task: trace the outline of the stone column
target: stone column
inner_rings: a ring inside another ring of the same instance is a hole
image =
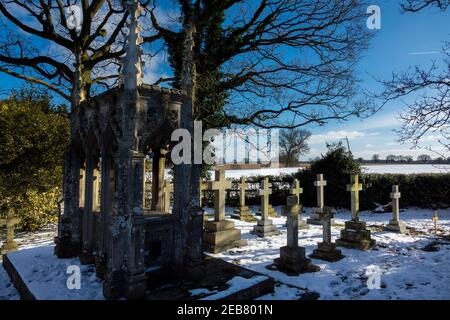
[[[93,154],[87,151],[86,162],[85,174],[84,183],[84,197],[83,223],[82,221],[83,232],[82,251],[80,257],[80,262],[83,264],[94,264],[93,247],[93,232],[94,228],[93,225],[94,221],[93,217],[94,195],[94,166],[95,162]]]
[[[142,194],[143,190],[142,185],[143,174],[144,154],[122,149],[114,160],[116,168],[117,180],[115,199],[115,203],[112,214],[109,218],[109,242],[107,245],[107,267],[103,289],[104,296],[110,299],[125,297],[132,299],[138,298],[145,295],[146,287],[146,282],[144,268],[144,247],[145,231],[144,227]]]
[[[407,233],[407,228],[404,222],[400,220],[400,216],[399,201],[401,194],[399,191],[399,186],[397,185],[393,185],[392,187],[392,191],[390,195],[392,202],[392,218],[386,226],[386,230],[401,233]]]
[[[294,195],[292,196],[288,196],[285,212],[287,216],[287,245],[280,248],[280,258],[274,260],[274,264],[277,269],[289,275],[296,275],[307,272],[315,272],[320,270],[319,267],[311,264],[311,260],[305,257],[305,248],[298,246],[298,218],[299,210],[298,197]]]
[[[157,211],[163,211],[164,203],[164,197],[163,186],[164,182],[165,160],[165,151],[161,149],[162,150],[155,150],[154,154],[152,166],[152,210]]]
[[[115,169],[112,152],[109,146],[103,146],[101,153],[102,160],[101,163],[101,189],[100,210],[100,214],[97,235],[97,253],[95,257],[96,271],[97,277],[104,278],[106,272],[107,260],[107,252],[109,241],[109,218],[112,213],[114,206],[116,185],[115,187]]]
[[[93,186],[93,195],[92,199],[93,205],[93,211],[98,212],[100,208],[99,198],[100,178],[100,172],[97,167],[94,169]]]
[[[59,218],[58,225],[58,235],[56,239],[55,254],[60,258],[70,258],[78,256],[81,251],[81,241],[80,210],[79,202],[80,180],[81,159],[79,154],[72,145],[71,145],[65,155],[63,188],[64,196],[64,211]]]

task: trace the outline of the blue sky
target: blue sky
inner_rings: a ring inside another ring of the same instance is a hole
[[[439,62],[443,58],[443,54],[418,54],[418,53],[442,51],[443,41],[450,40],[450,11],[442,13],[435,10],[426,10],[417,14],[401,14],[398,1],[391,0],[373,1],[371,3],[381,7],[381,29],[371,31],[376,34],[358,67],[358,75],[362,81],[361,86],[370,90],[379,89],[379,85],[373,80],[372,76],[389,79],[392,73],[398,71],[404,71],[416,65],[427,67],[433,59]],[[352,151],[356,157],[370,158],[374,154],[378,154],[383,158],[390,154],[396,154],[411,155],[415,158],[418,154],[427,153],[437,158],[435,154],[421,150],[411,150],[411,144],[401,144],[396,141],[399,137],[392,131],[401,124],[397,119],[398,112],[405,108],[404,102],[411,101],[413,97],[409,99],[390,103],[375,115],[362,121],[358,119],[353,119],[343,123],[330,123],[324,127],[318,128],[310,127],[313,134],[310,144],[311,152],[303,158],[314,157],[326,152],[325,141],[332,142],[348,136]],[[422,144],[424,148],[430,146],[437,149],[441,148],[436,143],[434,137],[430,134]]]
[[[439,62],[443,58],[443,54],[433,54],[428,52],[437,52],[441,50],[445,40],[450,40],[450,9],[443,13],[436,10],[426,10],[417,14],[401,14],[398,0],[385,0],[370,2],[381,7],[381,30],[374,30],[375,36],[372,41],[370,47],[365,53],[358,66],[358,76],[362,80],[361,87],[376,91],[380,86],[372,79],[372,76],[386,79],[390,78],[392,72],[403,71],[416,65],[427,67],[433,59]],[[330,123],[323,127],[307,127],[313,134],[310,142],[311,152],[302,158],[306,159],[315,157],[326,152],[325,142],[333,142],[348,136],[352,151],[356,157],[370,158],[374,153],[379,154],[383,158],[390,154],[399,154],[416,156],[425,150],[412,150],[409,144],[400,145],[397,141],[397,135],[392,131],[401,123],[396,119],[399,111],[405,108],[403,101],[397,101],[388,104],[377,114],[365,120],[351,119],[344,123]],[[155,80],[167,71],[162,60],[154,59],[150,64],[146,80]],[[20,82],[14,78],[0,73],[0,93],[6,92],[13,88],[20,86]],[[424,141],[423,146],[431,146],[438,149],[435,138],[431,135]]]

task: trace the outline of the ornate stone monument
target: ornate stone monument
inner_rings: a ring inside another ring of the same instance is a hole
[[[323,242],[318,242],[318,248],[314,250],[310,257],[316,259],[324,260],[328,261],[333,262],[340,260],[344,257],[340,250],[336,249],[336,244],[332,242],[331,229],[331,219],[333,215],[330,207],[324,207],[321,214],[323,226]]]
[[[287,199],[286,211],[287,217],[287,245],[280,248],[280,258],[275,259],[274,263],[277,269],[290,275],[297,275],[301,273],[320,271],[319,267],[312,264],[310,259],[305,257],[305,248],[298,245],[298,220],[300,207],[298,203],[298,197],[294,195],[295,196],[288,196]]]
[[[205,221],[204,224],[205,231],[204,232],[204,242],[205,250],[212,253],[218,253],[231,248],[244,246],[248,243],[244,240],[241,240],[241,231],[235,227],[234,221],[229,220],[225,220],[225,204],[226,190],[231,188],[231,181],[225,180],[225,172],[222,170],[215,170],[215,180],[208,183],[208,189],[214,191],[215,218],[214,221]]]
[[[158,167],[161,163],[161,151],[169,144],[172,131],[180,126],[182,105],[186,103],[187,98],[184,92],[142,84],[142,65],[138,19],[142,11],[136,1],[127,1],[126,5],[129,15],[126,55],[122,61],[121,85],[89,99],[73,108],[71,116],[71,140],[65,157],[64,180],[64,210],[59,217],[55,254],[61,258],[80,257],[81,263],[95,263],[96,275],[103,279],[103,293],[106,298],[114,299],[125,297],[131,299],[143,297],[146,293],[150,281],[161,276],[152,270],[170,270],[178,252],[174,252],[173,229],[181,219],[176,219],[160,210],[163,206],[162,200],[163,179],[156,179],[153,184],[152,211],[144,212],[144,162],[147,154],[153,154],[153,172],[159,177],[164,168]],[[182,252],[183,257],[193,261],[203,256],[201,244],[202,231],[200,225],[198,234],[191,233],[189,244],[192,250]],[[95,190],[95,174],[97,166],[100,172],[101,190]],[[96,197],[100,192],[100,210],[96,209]]]
[[[172,132],[179,127],[194,135],[193,96],[183,91],[142,84],[142,67],[138,19],[141,13],[137,0],[125,2],[129,17],[126,53],[122,63],[122,80],[119,86],[93,97],[74,107],[70,116],[71,140],[65,156],[64,173],[64,210],[59,213],[55,253],[60,258],[79,258],[82,263],[95,263],[96,275],[102,279],[104,297],[108,299],[137,299],[150,295],[155,285],[174,288],[181,282],[194,287],[198,278],[204,279],[206,270],[214,269],[214,279],[208,278],[208,284],[224,284],[236,275],[257,274],[213,257],[205,257],[203,245],[203,212],[199,204],[200,174],[201,166],[193,164],[193,154],[190,163],[184,163],[174,166],[173,193],[173,207],[171,215],[166,212],[168,197],[164,197],[164,150],[170,145]],[[216,244],[240,238],[240,231],[233,228],[233,224],[223,219],[223,210],[217,210],[216,220],[210,224]],[[144,172],[146,156],[152,156],[152,209],[144,208]],[[273,280],[269,279],[269,283],[263,294],[273,289]],[[94,183],[98,167],[100,183]],[[221,209],[225,206],[223,201],[216,206]],[[99,198],[100,203],[99,210],[96,202]],[[225,199],[222,194],[217,199]]]
[[[14,211],[13,209],[9,209],[7,213],[7,215],[6,219],[0,219],[0,226],[6,226],[6,241],[5,241],[0,249],[0,254],[5,254],[12,251],[16,250],[18,248],[18,244],[15,242],[14,237],[14,233],[15,225],[21,222],[20,218],[18,218],[14,217]]]
[[[317,174],[316,179],[318,179],[314,182],[314,186],[316,186],[317,190],[317,206],[313,208],[313,212],[310,217],[311,218],[307,219],[307,223],[313,225],[322,225],[321,216],[322,210],[323,212],[324,202],[324,188],[327,184],[327,180],[323,180],[323,174]],[[331,220],[332,224],[334,223],[334,220]]]
[[[368,250],[374,247],[377,242],[371,238],[371,232],[366,227],[366,222],[359,220],[359,193],[362,189],[362,185],[359,184],[358,175],[351,175],[351,184],[347,185],[347,189],[351,194],[351,207],[352,217],[351,221],[345,221],[345,229],[341,230],[341,235],[340,239],[336,240],[336,244],[343,247],[356,249],[363,250]]]
[[[248,206],[246,206],[245,201],[245,192],[248,188],[248,184],[246,181],[245,177],[241,177],[240,181],[238,185],[239,189],[239,207],[234,210],[233,214],[233,218],[248,222],[254,222],[257,220],[256,219],[251,213]]]
[[[392,200],[392,218],[386,226],[386,230],[391,231],[392,231],[404,234],[407,233],[407,229],[405,224],[402,220],[401,222],[400,218],[399,199],[401,195],[399,191],[399,186],[397,185],[393,185],[392,187],[392,191],[390,194],[390,196]]]
[[[261,198],[261,218],[257,220],[257,224],[258,225],[254,226],[253,233],[260,237],[264,237],[268,236],[277,235],[280,233],[277,229],[272,220],[269,219],[269,196],[272,192],[271,189],[271,185],[266,177],[261,183],[261,188],[260,186],[259,194]]]

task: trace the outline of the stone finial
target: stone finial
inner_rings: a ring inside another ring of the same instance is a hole
[[[130,20],[127,24],[128,32],[125,49],[126,53],[121,62],[122,67],[121,82],[123,83],[125,90],[134,90],[143,83],[143,69],[144,63],[142,60],[142,50],[139,45],[143,42],[143,40],[138,33],[141,31],[138,20],[141,15],[143,10],[138,1],[134,0],[135,1],[127,0],[125,6],[130,16]]]

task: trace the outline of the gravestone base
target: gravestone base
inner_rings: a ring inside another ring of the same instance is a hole
[[[228,220],[223,220],[221,221],[205,221],[204,226],[205,229],[203,235],[204,247],[205,251],[212,253],[219,253],[235,247],[241,247],[247,245],[247,240],[241,240],[241,230],[235,228],[234,221]]]
[[[190,271],[185,274],[177,275],[172,275],[163,283],[158,287],[152,288],[148,293],[145,300],[200,300],[205,299],[218,300],[252,300],[261,296],[274,292],[275,281],[268,276],[262,274],[222,260],[206,255],[201,263],[196,269],[195,273],[201,272],[200,276],[193,279]],[[229,290],[230,285],[229,282],[237,277],[248,279],[248,285],[236,290]]]
[[[0,249],[0,253],[1,255],[14,251],[16,251],[18,247],[18,244],[14,241],[12,242],[4,242],[1,248]]]
[[[405,234],[407,233],[407,229],[406,225],[403,221],[395,220],[391,220],[390,219],[389,224],[386,225],[385,230],[388,231],[396,232],[398,233]]]
[[[248,206],[243,206],[245,207],[239,207],[235,209],[231,215],[232,218],[235,219],[247,222],[256,222],[257,220],[251,213]]]
[[[96,264],[95,263],[95,257],[90,250],[83,249],[80,255],[80,263],[84,265]]]
[[[370,250],[376,245],[376,241],[373,239],[371,239],[371,231],[366,229],[366,222],[360,221],[345,221],[345,229],[341,230],[341,238],[336,240],[336,245],[339,246],[352,249],[356,249],[364,251]]]
[[[253,227],[253,231],[251,233],[256,235],[259,237],[266,237],[271,236],[278,235],[281,233],[280,232],[275,225],[274,225],[272,220],[268,219],[269,220],[258,220],[256,225]]]
[[[331,262],[335,262],[340,260],[345,257],[341,254],[341,250],[337,249],[335,243],[321,242],[319,243],[318,244],[318,248],[314,250],[312,254],[309,257],[311,258],[323,260]]]
[[[283,272],[291,276],[296,276],[302,273],[315,272],[319,271],[320,267],[312,264],[310,259],[305,257],[305,248],[301,247],[291,247],[285,246],[280,248],[280,258],[274,259],[274,264],[278,270]]]

